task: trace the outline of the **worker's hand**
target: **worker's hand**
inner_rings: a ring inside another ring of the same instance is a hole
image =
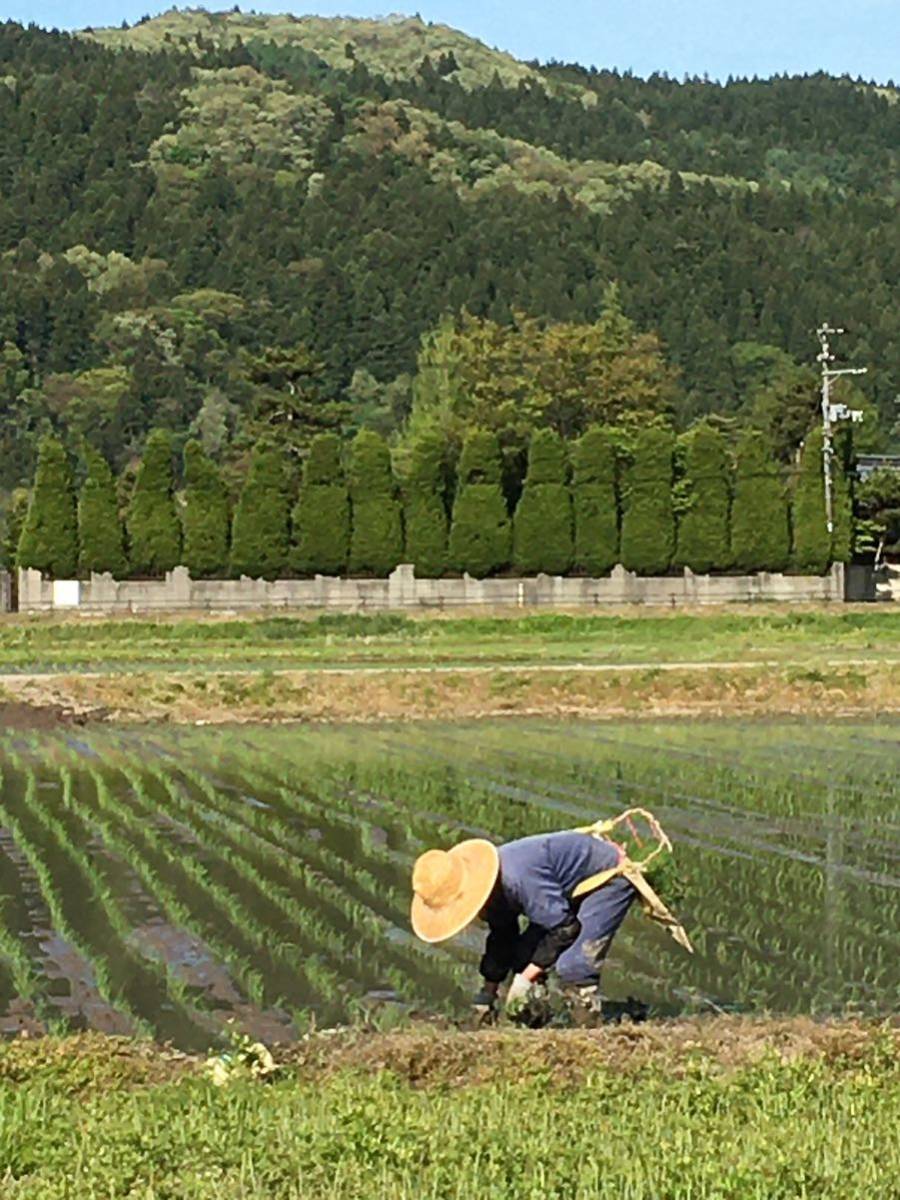
[[[505,999],[505,1010],[508,1016],[516,1017],[527,1005],[535,987],[535,982],[529,979],[523,974],[515,974],[507,991]]]

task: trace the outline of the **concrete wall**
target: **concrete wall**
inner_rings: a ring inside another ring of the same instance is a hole
[[[7,571],[0,570],[0,613],[10,612],[12,606],[11,585],[11,577]]]
[[[193,581],[185,568],[177,568],[160,581],[116,581],[109,575],[94,575],[76,587],[68,581],[48,581],[35,571],[20,571],[18,582],[19,611],[47,612],[65,609],[89,613],[135,613],[186,611],[222,612],[269,609],[320,609],[338,611],[375,611],[392,609],[459,608],[474,606],[534,606],[589,607],[606,604],[696,605],[762,601],[799,602],[843,602],[845,592],[843,564],[835,564],[824,577],[811,577],[761,573],[753,576],[698,576],[686,569],[678,576],[640,578],[617,565],[609,577],[598,579],[540,576],[523,579],[416,579],[412,566],[399,566],[387,580],[346,579],[318,576],[313,579],[266,582],[262,580]]]

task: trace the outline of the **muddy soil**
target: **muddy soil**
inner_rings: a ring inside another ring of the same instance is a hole
[[[13,730],[48,730],[63,725],[84,725],[89,719],[88,714],[75,711],[59,705],[34,705],[22,702],[0,700],[0,731]],[[99,713],[93,718],[98,720]]]

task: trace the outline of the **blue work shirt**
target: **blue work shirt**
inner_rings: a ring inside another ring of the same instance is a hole
[[[620,850],[610,841],[572,830],[522,838],[499,847],[500,870],[497,883],[483,913],[490,930],[481,967],[482,976],[494,982],[501,982],[509,972],[521,970],[530,962],[547,970],[577,939],[582,928],[578,916],[579,901],[571,898],[578,883],[619,864]],[[625,884],[628,895],[621,896],[619,924],[635,896],[633,886]],[[523,915],[530,924],[522,932],[519,919]]]

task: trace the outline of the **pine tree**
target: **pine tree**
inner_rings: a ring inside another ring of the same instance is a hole
[[[675,562],[698,573],[726,570],[730,564],[730,473],[727,448],[722,433],[704,421],[697,425],[686,437],[684,488],[688,507],[678,524]]]
[[[410,448],[410,461],[405,487],[404,517],[405,535],[405,561],[413,564],[417,575],[422,578],[436,578],[443,574],[447,565],[448,520],[443,497],[444,438],[436,432],[427,430],[413,439]]]
[[[127,572],[127,562],[124,546],[124,532],[119,515],[115,482],[111,469],[103,456],[87,444],[83,450],[88,472],[79,497],[78,520],[80,551],[79,568],[82,575],[107,572],[121,579]]]
[[[792,522],[793,544],[792,565],[800,572],[822,574],[831,563],[832,536],[827,527],[827,519],[823,467],[823,436],[821,427],[816,426],[808,433],[803,445],[792,503]]]
[[[511,525],[501,485],[501,461],[497,438],[487,430],[476,429],[469,433],[464,443],[458,470],[458,490],[451,521],[448,560],[453,569],[481,578],[501,570],[509,563],[511,551]]]
[[[78,555],[76,507],[71,471],[64,446],[55,438],[47,435],[40,444],[35,478],[27,514],[19,542],[17,559],[19,567],[39,570],[45,575],[59,579],[73,578],[76,574]]]
[[[299,497],[293,513],[293,545],[291,555],[291,566],[294,574],[341,576],[347,569],[350,541],[350,501],[341,459],[341,442],[337,435],[325,433],[313,438],[305,465]]]
[[[768,571],[783,571],[788,564],[790,555],[790,536],[787,504],[778,464],[762,434],[750,429],[742,438],[738,447],[734,497],[731,522],[732,566],[743,572]]]
[[[273,580],[284,576],[288,565],[289,549],[289,483],[285,457],[282,448],[263,438],[255,446],[248,471],[233,518],[230,569],[232,575]]]
[[[669,430],[659,426],[650,426],[641,430],[636,437],[632,463],[626,475],[621,540],[621,556],[623,565],[629,570],[645,575],[661,575],[668,570],[674,553],[675,533],[672,491],[674,437]]]
[[[619,562],[619,539],[615,457],[613,442],[607,429],[600,426],[592,426],[574,445],[572,455],[573,477],[572,486],[575,540],[574,553],[576,566],[591,576],[604,576]]]
[[[227,491],[219,468],[203,451],[201,444],[194,439],[186,444],[184,452],[184,477],[185,487],[181,514],[183,535],[183,562],[194,579],[226,578],[229,562],[229,531],[230,517]]]
[[[181,555],[181,531],[174,500],[173,451],[171,435],[166,429],[156,429],[148,437],[126,517],[131,574],[138,576],[159,576],[179,565]]]
[[[513,561],[517,572],[523,575],[532,575],[540,572],[560,576],[571,568],[573,556],[573,529],[571,497],[566,482],[566,450],[560,436],[550,429],[539,429],[533,434],[529,449],[528,469],[524,488],[515,512],[513,528]]]
[[[384,577],[391,573],[401,560],[403,553],[403,535],[401,509],[397,498],[389,451],[385,441],[378,433],[363,429],[356,437],[351,446],[349,477],[352,528],[349,566],[352,573],[363,573]]]

